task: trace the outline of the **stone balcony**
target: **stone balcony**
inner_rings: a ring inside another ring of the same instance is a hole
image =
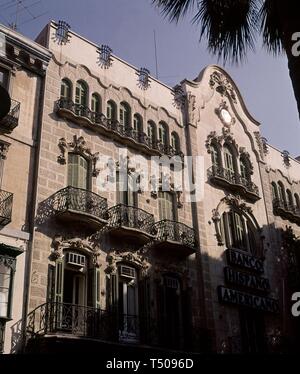
[[[278,199],[274,199],[273,202],[273,210],[274,214],[295,223],[300,224],[300,209],[296,206],[292,204],[288,204],[288,203],[282,200]]]
[[[13,198],[13,194],[9,192],[1,190],[0,191],[0,226],[5,226],[11,222],[12,214]]]
[[[208,169],[208,177],[209,181],[213,184],[230,190],[242,196],[251,201],[256,201],[260,199],[258,187],[250,180],[246,178],[243,178],[240,174],[232,172],[222,167],[218,166],[213,166]]]

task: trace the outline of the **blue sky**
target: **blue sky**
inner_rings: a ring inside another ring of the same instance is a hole
[[[216,58],[207,54],[205,42],[199,43],[199,33],[196,25],[191,25],[189,16],[177,25],[171,24],[159,14],[158,10],[151,5],[151,0],[87,0],[83,1],[75,0],[22,0],[17,17],[18,28],[20,32],[32,38],[36,36],[48,21],[61,19],[67,21],[75,32],[98,44],[108,44],[119,57],[138,67],[147,67],[155,76],[155,60],[153,36],[154,28],[156,33],[158,60],[158,71],[159,79],[168,85],[173,86],[184,78],[194,79],[206,65],[218,63]],[[241,92],[249,111],[261,124],[261,133],[268,139],[269,143],[280,149],[287,149],[293,157],[300,155],[300,124],[285,57],[274,58],[262,50],[258,41],[256,53],[249,53],[247,61],[238,66],[227,65],[225,68],[235,81]],[[6,25],[16,20],[16,0],[0,0],[0,22]]]

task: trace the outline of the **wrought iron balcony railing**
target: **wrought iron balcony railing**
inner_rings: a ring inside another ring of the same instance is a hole
[[[13,195],[12,193],[1,190],[0,191],[0,226],[4,226],[11,222],[12,213],[13,199]]]
[[[131,144],[136,144],[145,146],[148,149],[157,153],[165,154],[171,157],[179,155],[177,156],[183,157],[183,153],[169,145],[165,145],[159,141],[151,139],[147,134],[141,131],[138,131],[131,127],[126,127],[118,121],[113,119],[109,119],[102,113],[97,113],[92,111],[86,106],[74,103],[72,100],[61,98],[56,103],[56,108],[57,112],[68,111],[72,113],[75,118],[78,117],[88,120],[91,125],[95,125],[94,129],[101,128],[107,131],[113,132],[122,138],[131,140]]]
[[[9,112],[5,117],[0,120],[0,131],[6,133],[10,133],[18,126],[20,110],[20,102],[19,102],[15,100],[11,100],[11,107]]]
[[[236,188],[240,188],[246,194],[250,194],[254,197],[259,198],[259,190],[257,186],[250,180],[241,176],[241,175],[237,173],[219,166],[215,165],[208,169],[208,175],[209,179],[217,183],[225,184]]]
[[[119,204],[107,210],[108,220],[108,227],[124,227],[138,230],[151,235],[151,230],[154,223],[154,219],[153,215],[147,212],[142,209],[132,206],[128,206],[123,204]]]
[[[152,233],[158,241],[166,242],[167,241],[176,242],[188,247],[192,248],[196,248],[196,241],[195,230],[186,225],[182,223],[170,220],[162,220],[155,223],[152,228]]]
[[[97,194],[90,191],[69,186],[56,192],[47,199],[40,203],[37,215],[37,222],[41,224],[51,217],[67,212],[77,213],[91,216],[93,218],[100,220],[105,220],[107,216],[106,214],[107,210],[107,200]]]
[[[299,208],[293,204],[290,204],[285,201],[282,200],[277,198],[278,199],[273,199],[273,209],[275,214],[291,220],[291,221],[300,222],[300,208]]]

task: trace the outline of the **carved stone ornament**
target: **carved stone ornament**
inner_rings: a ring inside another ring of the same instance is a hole
[[[221,73],[216,71],[212,73],[210,77],[209,84],[211,88],[215,88],[216,91],[221,94],[222,97],[225,96],[232,100],[235,103],[237,103],[237,99],[233,87],[228,78],[227,78]]]
[[[55,261],[58,259],[63,257],[64,250],[72,249],[77,250],[91,256],[93,263],[96,267],[100,267],[100,263],[99,261],[101,252],[99,248],[92,246],[88,239],[83,239],[79,238],[67,239],[66,240],[61,236],[58,235],[53,238],[51,246],[53,249],[50,255],[50,260]]]
[[[61,154],[58,156],[57,161],[61,164],[66,164],[66,153],[69,152],[73,152],[81,155],[91,161],[93,166],[92,170],[92,174],[94,177],[98,176],[99,172],[99,171],[96,167],[97,162],[99,159],[99,152],[97,152],[93,154],[90,149],[87,145],[85,140],[83,136],[78,137],[75,134],[72,142],[67,142],[65,138],[61,138],[59,141],[58,146],[60,150]]]
[[[120,262],[127,262],[137,266],[140,270],[142,274],[142,276],[145,276],[151,266],[151,264],[147,261],[146,257],[142,255],[139,251],[135,252],[124,250],[126,251],[117,250],[113,250],[107,255],[108,267],[104,270],[108,274],[112,274],[116,272],[117,270],[117,263]]]
[[[189,123],[193,124],[195,119],[195,108],[196,110],[195,102],[196,104],[196,99],[195,95],[192,95],[191,92],[188,92],[187,97],[188,113]]]
[[[5,160],[6,158],[6,157],[10,144],[2,140],[0,140],[0,159],[1,159]]]
[[[227,104],[226,101],[222,100],[218,108],[215,109],[215,113],[216,113],[223,124],[224,126],[229,127],[235,124],[236,120],[231,113]]]
[[[268,153],[267,139],[261,136],[260,132],[256,131],[254,133],[259,150],[260,155],[263,160],[264,158]]]
[[[290,159],[289,152],[287,150],[283,150],[285,151],[282,151],[281,156],[282,156],[284,165],[288,168],[292,165],[290,163]]]
[[[215,131],[210,132],[205,142],[205,146],[207,149],[207,151],[210,155],[211,151],[211,145],[213,142],[221,147],[226,143],[229,143],[233,145],[237,150],[239,149],[238,145],[233,137],[233,135],[228,127],[223,127],[222,130],[222,135],[217,135],[217,132]]]
[[[250,154],[246,151],[245,147],[241,147],[239,148],[240,158],[246,161],[247,166],[249,174],[252,175],[254,170],[253,164],[250,159]]]
[[[176,85],[173,89],[172,93],[173,97],[173,105],[178,109],[179,109],[183,108],[187,99],[187,96],[186,96],[184,91],[181,86],[182,85]]]
[[[6,267],[11,268],[14,272],[16,269],[16,258],[6,255],[0,255],[0,265],[4,265]]]

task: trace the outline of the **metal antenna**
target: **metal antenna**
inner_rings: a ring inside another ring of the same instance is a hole
[[[155,30],[153,30],[154,36],[154,41],[155,57],[156,73],[156,79],[158,79],[158,65],[157,52],[156,39],[156,35]]]

